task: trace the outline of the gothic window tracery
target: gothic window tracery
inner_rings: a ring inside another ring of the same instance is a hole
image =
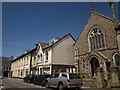
[[[106,47],[105,46],[104,36],[103,33],[100,28],[94,27],[96,28],[93,28],[89,34],[89,46],[90,50],[94,49],[98,49]]]

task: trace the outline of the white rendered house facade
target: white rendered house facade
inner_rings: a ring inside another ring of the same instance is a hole
[[[47,44],[43,46],[42,46],[40,42],[38,45],[38,47],[36,56],[37,60],[36,62],[38,62],[34,67],[32,66],[33,67],[32,71],[33,70],[32,72],[35,74],[42,74],[47,73],[51,74],[57,72],[75,72],[74,63],[74,50],[73,45],[75,42],[74,38],[70,35],[72,34],[68,34],[60,38],[54,38],[50,40],[49,44]]]

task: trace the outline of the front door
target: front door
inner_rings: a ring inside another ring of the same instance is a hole
[[[92,77],[96,75],[97,73],[97,69],[99,66],[99,62],[97,58],[94,57],[90,60],[91,66]]]

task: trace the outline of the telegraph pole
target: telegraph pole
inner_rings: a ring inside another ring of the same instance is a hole
[[[92,11],[94,11],[94,6],[90,6]]]
[[[110,7],[111,7],[113,19],[116,20],[115,13],[114,2],[109,2]]]

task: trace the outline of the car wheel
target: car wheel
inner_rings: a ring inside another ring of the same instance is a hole
[[[34,85],[36,85],[36,82],[34,82]]]
[[[42,86],[44,86],[44,83],[42,82],[39,84]]]
[[[28,83],[30,83],[29,79],[27,82]]]
[[[58,89],[60,90],[64,90],[64,88],[63,84],[59,84]]]
[[[76,88],[74,89],[76,90],[80,90],[82,88],[78,87]]]
[[[49,83],[47,81],[45,84],[46,88],[49,88]]]

